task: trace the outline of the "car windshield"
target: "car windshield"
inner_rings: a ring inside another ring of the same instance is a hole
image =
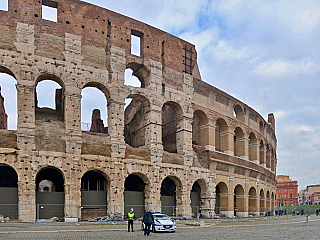
[[[167,215],[163,214],[156,214],[155,216],[154,214],[154,219],[157,220],[170,220],[170,219]]]

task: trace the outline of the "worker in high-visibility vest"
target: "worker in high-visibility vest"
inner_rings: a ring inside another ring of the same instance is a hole
[[[133,224],[134,216],[133,209],[132,207],[127,215],[128,223],[128,232],[130,232],[130,224],[131,226],[132,232],[134,232],[133,228]]]

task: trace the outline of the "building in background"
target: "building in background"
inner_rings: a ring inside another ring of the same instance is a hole
[[[306,205],[307,199],[306,193],[306,189],[302,189],[304,190],[300,190],[299,193],[299,205]]]
[[[299,203],[298,198],[298,182],[296,181],[292,181],[288,175],[278,175],[277,178],[277,206],[283,206],[296,205]]]
[[[306,193],[306,200],[305,204],[308,205],[310,205],[319,204],[320,200],[319,201],[320,189],[320,184],[316,184],[318,185],[310,185],[305,189]]]

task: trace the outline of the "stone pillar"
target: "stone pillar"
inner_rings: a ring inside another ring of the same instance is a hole
[[[210,123],[200,126],[200,133],[201,139],[200,139],[202,147],[203,146],[204,146],[206,150],[215,151],[215,132],[216,126],[210,122],[212,121],[210,119],[209,122]]]
[[[268,150],[266,152],[266,168],[271,171],[271,152],[272,151]]]
[[[262,167],[266,167],[266,149],[262,148],[260,148],[260,164]]]
[[[177,140],[177,153],[183,156],[184,160],[184,165],[187,166],[191,166],[193,163],[193,159],[192,138],[192,122],[193,120],[191,116],[188,116],[191,114],[186,114],[186,116],[184,116],[178,121],[177,122],[177,130],[176,134]]]
[[[124,185],[125,181],[124,172],[124,168],[123,163],[117,162],[114,163],[114,168],[111,174],[110,173],[110,178],[112,179],[110,183],[109,194],[110,201],[107,201],[111,204],[108,207],[108,213],[111,217],[115,212],[119,212],[125,214],[124,211]]]
[[[19,154],[17,158],[18,158],[18,165],[19,170],[17,171],[18,177],[18,204],[19,220],[23,221],[24,220],[28,222],[36,222],[36,213],[37,215],[36,206],[36,185],[35,180],[34,171],[32,171],[30,162],[32,158],[31,155],[25,154]]]
[[[236,141],[236,156],[238,156],[247,160],[248,160],[249,156],[248,152],[249,148],[248,150],[248,145],[249,139],[244,137],[242,138],[237,138]]]
[[[18,149],[25,151],[30,151],[35,150],[35,138],[34,134],[35,124],[35,100],[34,96],[35,92],[35,88],[33,86],[23,85],[17,84],[16,89],[17,87],[17,104],[18,114],[17,133]],[[32,84],[29,81],[28,84]]]
[[[260,145],[256,143],[251,143],[253,144],[249,144],[249,160],[250,160],[255,163],[258,164],[259,164],[259,157],[260,151],[259,147]]]
[[[271,157],[271,170],[274,174],[275,172],[275,158],[273,157]]]
[[[234,154],[234,133],[230,131],[228,131],[220,133],[220,138],[221,152],[223,152],[229,155],[233,156]]]

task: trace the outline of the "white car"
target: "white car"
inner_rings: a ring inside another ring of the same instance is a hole
[[[154,232],[172,232],[172,233],[176,231],[177,227],[176,228],[176,223],[169,217],[165,214],[161,213],[152,213],[152,214],[154,218],[154,222],[151,227],[151,231]],[[142,223],[142,231],[144,228],[144,223]]]

